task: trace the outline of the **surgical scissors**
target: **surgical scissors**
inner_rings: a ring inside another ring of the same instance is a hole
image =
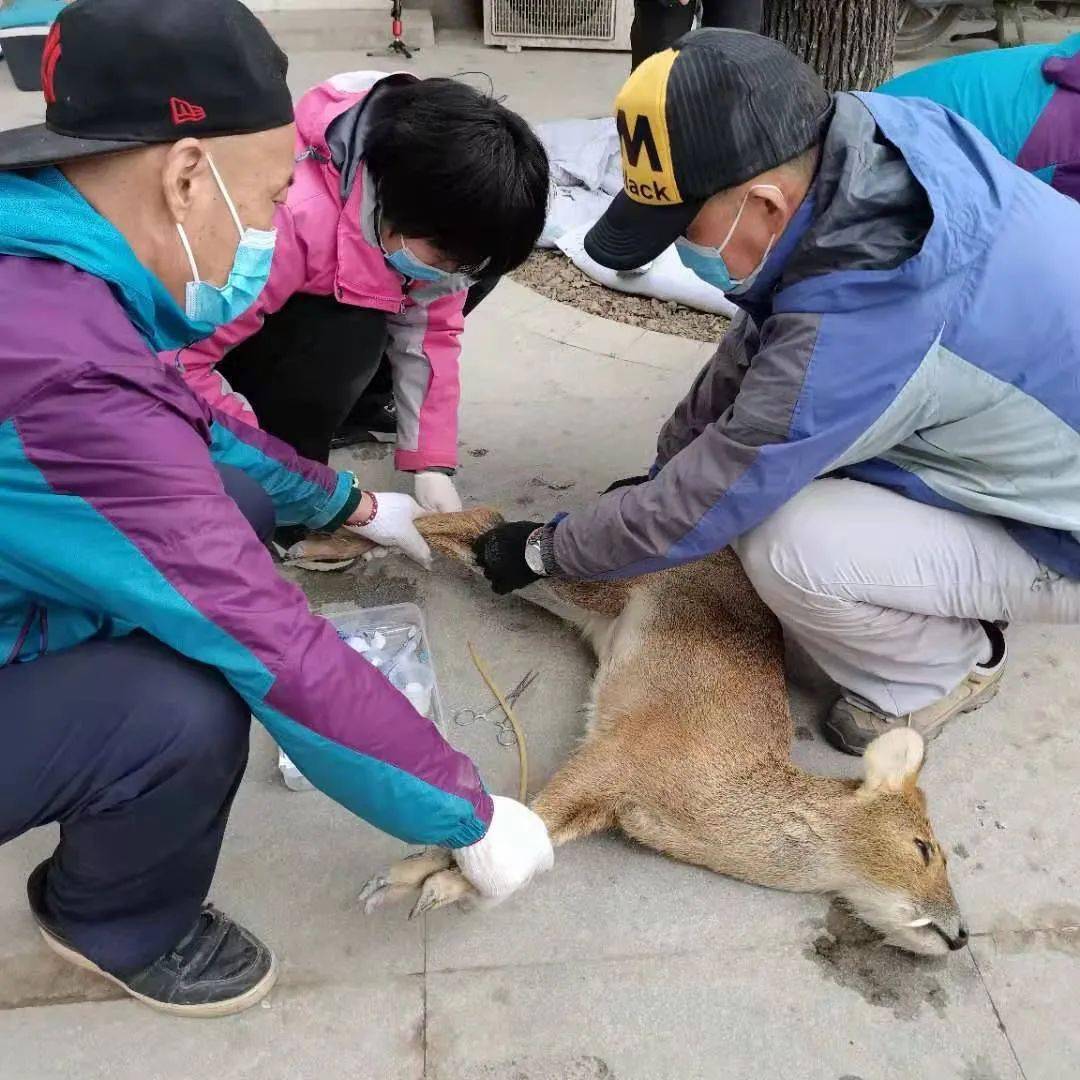
[[[488,720],[492,714],[502,711],[502,706],[497,703],[482,711],[478,711],[471,707],[461,707],[453,715],[454,722],[460,726],[469,726],[479,720]],[[539,672],[531,669],[523,678],[510,692],[506,699],[508,704],[512,706],[537,678]],[[493,721],[501,728],[504,721]]]

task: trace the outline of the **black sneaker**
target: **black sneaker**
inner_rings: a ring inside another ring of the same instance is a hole
[[[278,967],[273,953],[248,931],[209,904],[204,907],[190,932],[170,951],[139,972],[121,977],[103,970],[77,950],[64,938],[43,908],[44,887],[49,864],[48,859],[34,870],[26,884],[31,910],[46,944],[63,959],[112,981],[135,998],[154,1009],[176,1015],[196,1017],[214,1017],[235,1014],[254,1006],[265,997],[277,981]]]
[[[338,449],[366,442],[390,443],[397,440],[397,424],[396,407],[392,394],[361,398],[337,432],[331,437],[330,449]]]

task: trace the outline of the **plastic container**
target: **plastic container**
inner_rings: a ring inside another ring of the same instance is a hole
[[[440,730],[444,730],[444,713],[425,620],[421,609],[411,602],[367,608],[349,604],[332,605],[319,609],[317,613],[331,622],[344,640],[358,639],[354,645],[405,694],[417,709],[429,717]],[[286,755],[279,751],[279,769],[286,785],[292,790],[307,790],[312,787]]]
[[[291,790],[296,791],[313,790],[314,786],[300,771],[286,754],[279,747],[278,767],[285,785]]]

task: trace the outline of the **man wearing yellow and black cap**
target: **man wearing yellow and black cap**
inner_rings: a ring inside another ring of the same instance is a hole
[[[599,263],[618,270],[633,269],[656,257],[686,231],[710,198],[798,159],[806,151],[817,147],[832,103],[816,74],[771,39],[739,31],[706,30],[684,37],[676,46],[654,55],[631,75],[615,100],[616,123],[621,143],[624,189],[586,238],[586,250]],[[793,194],[806,193],[806,170]]]
[[[929,737],[995,695],[1005,667],[1004,621],[1080,623],[1080,301],[1074,261],[1080,241],[1080,206],[1007,161],[967,121],[926,100],[850,92],[828,97],[814,73],[774,40],[735,31],[701,30],[643,62],[615,103],[623,157],[624,191],[585,240],[591,257],[616,270],[640,266],[674,243],[685,266],[729,295],[743,311],[662,431],[650,474],[618,482],[596,503],[548,523],[510,522],[478,540],[477,557],[496,590],[504,593],[546,574],[585,579],[630,577],[697,559],[733,544],[763,600],[843,690],[825,722],[825,734],[838,749],[860,754],[872,738],[895,724],[909,724]]]

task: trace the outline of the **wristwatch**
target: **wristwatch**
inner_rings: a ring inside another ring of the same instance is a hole
[[[541,577],[547,576],[541,547],[544,531],[542,527],[533,531],[527,539],[525,547],[525,561],[530,571]]]

